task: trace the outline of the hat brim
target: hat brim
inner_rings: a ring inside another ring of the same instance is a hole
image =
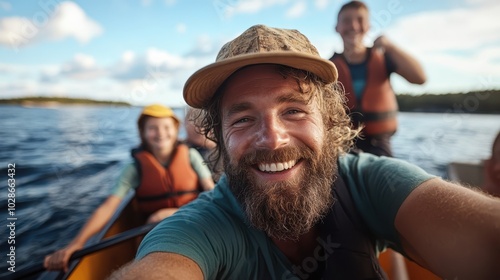
[[[157,118],[172,118],[177,124],[181,123],[179,119],[171,108],[165,107],[161,105],[154,104],[154,105],[147,106],[141,113],[140,117],[145,116]]]
[[[278,64],[292,67],[310,72],[316,75],[322,79],[327,83],[332,83],[337,80],[338,74],[336,67],[331,61],[312,55],[287,51],[288,52],[272,52],[253,54],[246,54],[216,62],[202,68],[194,73],[186,82],[183,91],[184,98],[187,104],[196,108],[202,108],[211,98],[228,77],[241,68],[249,65],[262,64]]]

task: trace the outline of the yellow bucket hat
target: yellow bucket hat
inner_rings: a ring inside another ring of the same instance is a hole
[[[148,116],[152,117],[161,118],[172,117],[179,125],[180,121],[178,117],[177,117],[171,108],[158,104],[153,104],[145,107],[141,113],[140,118],[144,116]]]

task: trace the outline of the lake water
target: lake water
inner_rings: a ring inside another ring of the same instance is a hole
[[[94,209],[106,198],[123,165],[130,160],[130,149],[138,144],[136,121],[141,108],[72,106],[53,108],[25,108],[17,106],[0,106],[0,118],[2,127],[0,131],[0,172],[2,180],[0,187],[0,202],[4,210],[0,215],[2,229],[0,239],[0,254],[5,257],[9,252],[7,243],[10,232],[8,228],[7,194],[8,164],[15,164],[16,201],[15,210],[15,241],[16,269],[41,262],[45,255],[65,245],[72,239]],[[415,163],[430,173],[446,177],[446,166],[451,161],[477,162],[489,156],[493,140],[500,127],[500,115],[492,115],[406,113],[399,113],[400,126],[392,142],[395,156]],[[6,258],[2,257],[0,276],[8,275]],[[178,109],[177,114],[182,116],[184,110]]]

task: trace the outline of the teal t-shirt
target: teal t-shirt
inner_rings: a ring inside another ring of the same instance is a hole
[[[152,252],[171,252],[183,255],[195,261],[200,267],[206,279],[259,279],[261,271],[267,270],[277,279],[284,279],[291,275],[292,265],[268,237],[263,232],[251,227],[246,221],[240,205],[229,189],[226,177],[222,176],[214,190],[200,195],[198,199],[183,207],[172,216],[164,220],[145,237],[139,248],[136,258],[140,259]],[[345,181],[351,193],[355,204],[373,235],[380,239],[378,243],[389,244],[397,249],[401,248],[394,225],[395,216],[402,203],[413,189],[425,181],[433,177],[418,167],[397,159],[375,156],[365,153],[357,155],[346,154],[339,159],[339,173]]]
[[[111,191],[111,194],[123,198],[128,191],[137,187],[140,183],[140,179],[137,168],[134,162],[130,162],[125,166],[116,182]],[[191,165],[193,169],[197,175],[199,179],[211,178],[212,175],[210,170],[201,155],[197,150],[193,148],[189,148],[189,157]]]

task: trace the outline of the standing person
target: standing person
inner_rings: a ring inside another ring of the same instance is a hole
[[[44,266],[49,270],[68,270],[68,261],[72,253],[82,248],[90,237],[100,231],[106,224],[115,212],[124,196],[132,189],[136,189],[136,195],[139,211],[146,216],[148,223],[154,223],[172,215],[183,205],[195,199],[200,191],[213,189],[214,184],[209,169],[204,165],[201,155],[194,149],[190,149],[185,145],[178,142],[178,133],[180,122],[171,109],[162,105],[155,104],[145,107],[138,119],[138,128],[141,141],[140,147],[132,151],[135,162],[127,165],[124,169],[111,194],[95,211],[74,239],[65,247],[45,257]]]
[[[397,128],[397,115],[398,107],[396,98],[391,86],[389,76],[394,72],[400,75],[412,84],[423,84],[426,79],[424,71],[418,61],[393,43],[385,36],[378,37],[373,43],[373,47],[369,48],[364,45],[363,40],[370,28],[368,7],[361,1],[352,1],[343,5],[338,13],[336,30],[343,40],[344,49],[343,53],[335,53],[330,59],[336,66],[338,70],[338,80],[344,87],[353,123],[357,126],[363,124],[362,139],[357,139],[355,144],[358,149],[377,155],[392,156],[390,140]]]
[[[342,38],[344,49],[343,53],[335,53],[330,59],[336,66],[339,73],[338,80],[344,86],[352,121],[355,126],[363,125],[362,136],[356,140],[355,145],[359,150],[381,156],[393,156],[390,140],[397,128],[397,115],[398,107],[395,95],[390,84],[390,74],[396,72],[411,83],[420,84],[425,82],[425,74],[420,64],[411,56],[395,45],[385,36],[378,37],[373,43],[373,48],[365,47],[363,40],[370,28],[370,19],[368,7],[362,1],[352,1],[343,5],[339,10],[335,29]],[[387,254],[391,260],[393,270],[391,274],[400,276],[393,279],[406,279],[404,258],[391,250],[387,250]]]
[[[169,218],[164,220],[143,239],[135,261],[114,273],[110,279],[385,279],[375,253],[386,246],[391,246],[444,278],[463,279],[498,279],[500,275],[500,200],[442,180],[405,161],[388,157],[378,157],[367,153],[347,154],[358,131],[353,129],[345,109],[344,97],[336,85],[337,72],[333,63],[320,57],[315,47],[298,31],[255,25],[222,47],[215,62],[195,72],[184,85],[184,100],[192,107],[203,108],[202,131],[212,131],[219,155],[223,158],[224,172],[213,191],[205,193]]]
[[[484,167],[484,184],[482,187],[483,190],[488,193],[495,196],[500,197],[500,131],[494,140],[492,147],[492,151],[491,156],[488,160],[485,160]]]

